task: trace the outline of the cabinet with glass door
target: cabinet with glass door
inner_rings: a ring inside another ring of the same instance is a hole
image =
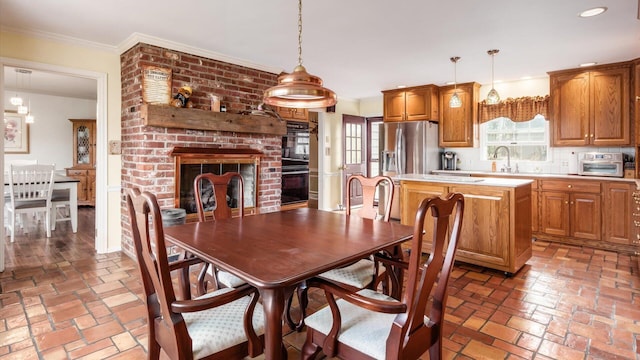
[[[75,178],[80,181],[78,188],[78,205],[84,205],[95,206],[95,167],[96,135],[96,121],[93,119],[69,119],[72,123],[73,151],[73,166],[66,169],[67,176]]]

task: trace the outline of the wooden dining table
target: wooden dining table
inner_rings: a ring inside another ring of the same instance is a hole
[[[286,299],[301,282],[331,269],[345,265],[388,247],[398,245],[412,237],[413,228],[398,223],[378,221],[310,208],[301,208],[291,210],[223,220],[191,223],[164,228],[167,241],[239,277],[259,290],[265,315],[265,359],[285,359],[287,355],[282,344],[282,318]]]

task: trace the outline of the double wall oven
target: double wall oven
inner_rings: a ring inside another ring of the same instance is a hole
[[[307,202],[309,197],[309,130],[308,123],[301,122],[287,121],[287,133],[282,139],[282,185],[281,206]]]

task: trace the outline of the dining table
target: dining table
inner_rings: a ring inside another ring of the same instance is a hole
[[[69,176],[62,175],[55,173],[53,179],[54,183],[52,188],[55,190],[69,190],[69,203],[70,219],[72,227],[72,232],[75,233],[77,232],[78,224],[78,203],[77,188],[80,181],[76,178],[68,177]],[[8,179],[9,177],[6,173],[4,176],[4,186],[5,192],[8,191],[9,184]]]
[[[166,241],[177,246],[210,263],[243,279],[259,291],[265,316],[265,359],[286,359],[287,355],[282,342],[283,313],[285,302],[299,284],[328,270],[346,265],[383,249],[399,245],[412,237],[414,228],[395,222],[387,222],[361,218],[354,215],[308,208],[300,208],[289,210],[221,220],[188,223],[163,228]]]

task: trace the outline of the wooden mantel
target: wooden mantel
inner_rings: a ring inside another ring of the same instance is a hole
[[[222,112],[216,112],[198,109],[186,108],[177,108],[172,106],[164,105],[143,104],[141,108],[141,117],[145,125],[149,126],[169,128],[177,128],[199,130],[227,131],[232,132],[285,135],[286,133],[286,122],[280,120],[269,116],[245,115]]]

